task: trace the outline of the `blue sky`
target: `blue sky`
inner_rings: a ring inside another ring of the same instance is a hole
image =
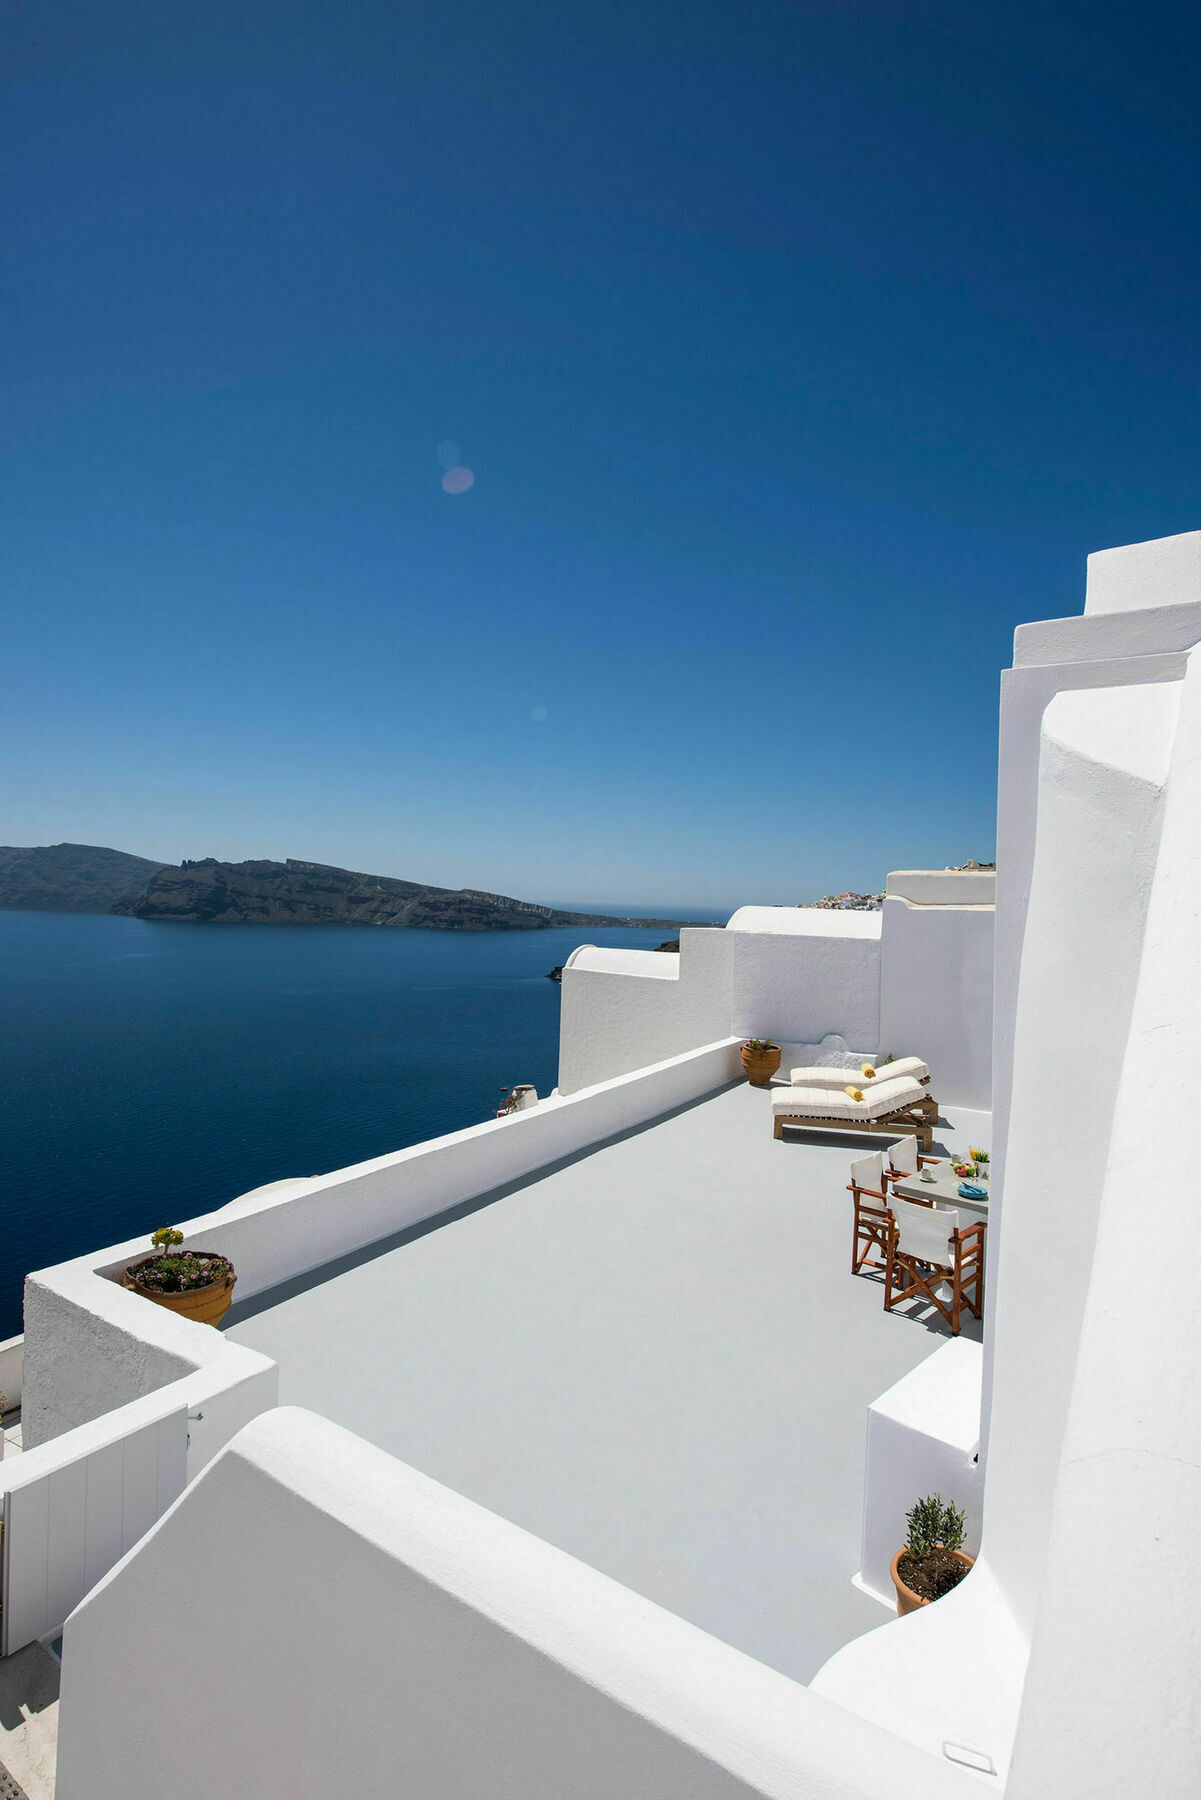
[[[3,458],[5,628],[3,842],[93,841],[160,857],[297,855],[424,880],[544,898],[709,905],[796,900],[993,850],[997,684],[1017,622],[1080,610],[1087,551],[1199,526],[1197,12],[1183,7],[895,4],[373,4],[48,4],[8,17],[0,189],[6,238]],[[462,494],[442,490],[448,441],[476,479]]]

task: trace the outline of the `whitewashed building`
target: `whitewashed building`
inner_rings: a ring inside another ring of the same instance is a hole
[[[142,1244],[114,1246],[28,1277],[24,1344],[0,1349],[0,1386],[22,1385],[23,1454],[4,1460],[3,1654],[62,1635],[58,1800],[200,1800],[200,1796],[452,1800],[900,1800],[992,1792],[1020,1800],[1196,1794],[1201,1777],[1200,1638],[1192,1597],[1201,1510],[1201,1316],[1191,1275],[1191,1106],[1201,1016],[1201,532],[1091,556],[1084,615],[1021,627],[1001,692],[997,873],[898,872],[878,913],[742,907],[723,931],[683,931],[679,957],[579,948],[563,971],[560,1088],[535,1108],[317,1179],[276,1183],[186,1225],[187,1243],[231,1256],[240,1280],[225,1330],[191,1324],[122,1290],[119,1273]],[[743,1038],[775,1037],[789,1064],[920,1054],[931,1066],[943,1150],[992,1146],[984,1329],[951,1340],[922,1315],[883,1312],[878,1284],[848,1275],[850,1138],[772,1135],[770,1096],[740,1080]],[[936,1488],[965,1507],[975,1568],[953,1594],[907,1618],[893,1617],[887,1567],[914,1498]]]

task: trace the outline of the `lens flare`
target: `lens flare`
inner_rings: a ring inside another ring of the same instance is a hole
[[[548,709],[543,706],[538,706],[533,709],[531,716],[534,722],[541,722],[545,721],[548,715]]]
[[[436,459],[444,469],[448,470],[461,463],[461,451],[459,446],[454,440],[442,440],[436,447]]]
[[[475,478],[474,474],[467,466],[459,465],[448,469],[442,478],[442,488],[446,493],[454,495],[462,494],[473,486]]]

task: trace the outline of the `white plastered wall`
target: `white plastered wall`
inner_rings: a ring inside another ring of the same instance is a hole
[[[226,1253],[238,1272],[237,1299],[247,1299],[279,1283],[403,1230],[736,1080],[741,1071],[737,1044],[725,1039],[561,1098],[311,1180],[270,1184],[215,1212],[181,1224],[187,1247]],[[118,1283],[124,1266],[147,1247],[142,1238],[29,1275],[25,1284],[24,1442],[36,1446],[194,1372],[247,1354],[211,1328],[194,1323],[124,1290]]]
[[[1100,1196],[1090,1277],[1065,1433],[1058,1459],[1049,1551],[1042,1569],[1036,1626],[1012,1766],[1011,1800],[1059,1800],[1063,1795],[1155,1796],[1157,1800],[1192,1800],[1201,1763],[1201,1707],[1198,1703],[1197,1524],[1201,1509],[1201,1316],[1189,1272],[1177,1269],[1175,1225],[1182,1217],[1181,1157],[1192,1140],[1172,1127],[1201,1033],[1201,947],[1197,898],[1201,864],[1201,652],[1193,652],[1183,687],[1158,855]]]
[[[842,1038],[850,1049],[874,1053],[879,1042],[880,913],[800,908],[743,907],[732,916],[727,930],[733,941],[732,1036],[766,1036],[784,1044],[817,1045],[832,1037]]]
[[[724,930],[686,928],[680,932],[680,953],[600,950],[584,945],[567,960],[562,977],[558,1087],[564,1095],[730,1035],[731,941]]]
[[[807,908],[747,906],[735,913],[724,931],[682,930],[679,959],[655,953],[579,949],[563,968],[558,1091],[565,1095],[725,1035],[770,1037],[788,1049],[793,1061],[838,1061],[840,1054],[875,1055],[879,1039],[880,973],[880,915]]]
[[[1033,868],[1042,720],[1048,705],[1058,693],[1182,680],[1188,652],[1201,638],[1201,579],[1182,590],[1177,578],[1189,559],[1159,556],[1161,540],[1090,558],[1090,591],[1095,603],[1087,615],[1042,621],[1018,627],[1014,642],[1014,667],[1002,674],[999,743],[996,920],[993,1053],[993,1126],[992,1237],[996,1242],[1005,1210],[1006,1157],[1018,990]],[[1114,613],[1101,604],[1105,582],[1103,558],[1112,554],[1121,561],[1121,591],[1135,610]],[[987,1450],[993,1358],[985,1351],[983,1459]],[[986,1345],[991,1344],[995,1282],[986,1299]]]
[[[398,1794],[426,1800],[694,1800],[969,1800],[971,1776],[880,1731],[325,1420],[285,1407],[252,1423],[73,1614],[65,1626],[57,1800],[206,1800],[216,1790],[268,1800],[394,1800]],[[185,1607],[178,1600],[182,1573],[191,1572]]]
[[[980,1556],[969,1582],[913,1620],[898,1621],[849,1644],[820,1671],[813,1686],[916,1742],[935,1748],[941,1732],[986,1757],[1003,1779],[1008,1769],[1045,1574],[1053,1507],[1089,1285],[1093,1238],[1162,828],[1180,685],[1152,685],[1061,694],[1046,711],[1037,794],[1037,835],[1016,1011],[1016,1053],[1003,1232],[992,1216],[988,1293],[994,1297],[986,1350],[994,1368]],[[1058,1793],[1122,1791],[1065,1786]]]
[[[1085,613],[1090,615],[1140,610],[1195,601],[1201,594],[1201,531],[1192,531],[1165,538],[1097,551],[1088,556]]]
[[[987,1553],[1023,1631],[1033,1628],[1047,1544],[1051,1502],[1085,1303],[1095,1223],[1159,843],[1180,686],[1175,683],[1061,693],[1047,708],[1043,725],[1036,846],[1018,993],[1003,1227],[995,1239],[991,1261],[993,1368],[985,1521]]]
[[[995,908],[990,905],[921,904],[889,894],[883,905],[879,1055],[920,1054],[932,1071],[931,1089],[943,1104],[988,1111],[992,1103],[992,1053]]]

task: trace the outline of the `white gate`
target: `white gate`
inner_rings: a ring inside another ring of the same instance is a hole
[[[187,1480],[187,1404],[176,1403],[157,1415],[153,1396],[0,1463],[0,1492],[3,1498],[2,1622],[0,1626],[0,1656],[8,1656],[32,1641],[55,1634],[76,1605],[182,1492]]]

